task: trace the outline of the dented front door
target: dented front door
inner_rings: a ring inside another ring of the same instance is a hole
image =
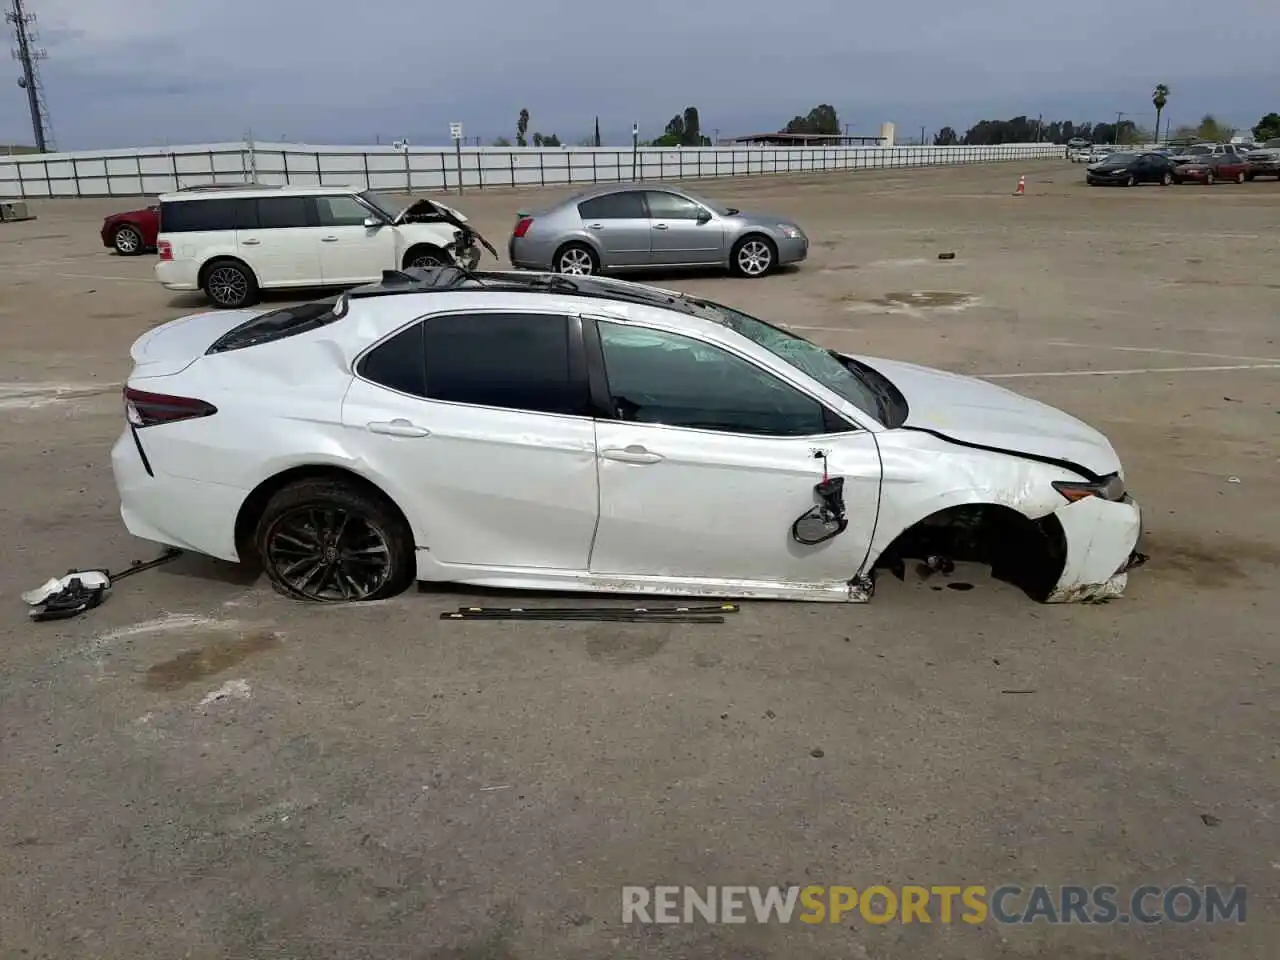
[[[629,323],[601,319],[596,322],[612,416],[595,420],[601,515],[590,559],[590,571],[600,574],[813,583],[849,580],[859,569],[874,530],[881,470],[875,437],[834,416],[816,400],[745,358],[699,338]],[[815,485],[823,479],[823,461],[814,454],[824,450],[833,476],[844,476],[849,527],[839,536],[816,546],[803,546],[790,536],[793,522],[816,504]]]
[[[751,437],[636,423],[596,421],[601,514],[590,561],[591,572],[600,574],[809,583],[848,581],[860,568],[875,528],[881,465],[873,435],[862,431],[826,437]],[[848,527],[840,536],[816,546],[804,546],[791,538],[794,521],[816,504],[814,487],[822,478],[822,461],[814,456],[815,447],[828,451],[831,474],[844,477]]]

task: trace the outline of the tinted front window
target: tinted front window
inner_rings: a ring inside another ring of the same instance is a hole
[[[365,220],[371,217],[371,212],[352,196],[321,196],[316,199],[319,226],[331,227],[348,226],[362,226]]]
[[[610,392],[621,420],[742,434],[769,436],[810,436],[828,432],[827,417],[822,405],[745,360],[707,343],[667,332],[603,322],[598,323]]]
[[[261,197],[257,202],[259,226],[263,229],[276,229],[309,227],[309,213],[310,201],[308,197]]]
[[[701,302],[711,319],[724,325],[772,353],[867,414],[890,426],[897,426],[905,416],[888,408],[900,406],[896,398],[886,398],[881,384],[869,384],[859,373],[858,366],[830,350],[783,329],[722,305]]]
[[[696,220],[704,212],[700,205],[684,197],[669,193],[656,191],[647,193],[646,197],[649,208],[651,218],[659,220]]]
[[[425,347],[424,323],[418,322],[397,334],[368,353],[359,365],[358,373],[365,379],[399,392],[421,397],[426,396]]]
[[[160,207],[161,231],[167,233],[247,229],[253,226],[253,201],[249,199],[220,199],[163,202]]]
[[[534,412],[583,415],[589,411],[589,391],[585,376],[575,371],[571,358],[568,318],[562,316],[512,313],[478,313],[432,317],[425,322],[425,345],[428,397],[437,400]]]
[[[579,215],[585,220],[622,219],[644,219],[648,217],[640,191],[624,191],[593,198],[579,203],[578,207]]]

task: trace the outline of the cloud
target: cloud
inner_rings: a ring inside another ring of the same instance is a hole
[[[1191,120],[1208,111],[1240,126],[1279,106],[1264,95],[1274,88],[1274,51],[1280,47],[1280,6],[1272,0],[1237,0],[1206,29],[1203,0],[1076,0],[1068,6],[999,0],[975,4],[906,0],[890,5],[853,4],[845,0],[649,0],[641,6],[568,0],[459,0],[446,4],[404,0],[223,0],[216,4],[140,0],[30,0],[51,58],[41,66],[59,147],[70,148],[238,139],[251,129],[257,138],[352,142],[408,136],[415,143],[444,142],[450,121],[462,120],[469,136],[511,136],[521,106],[532,111],[531,128],[573,140],[589,132],[598,114],[607,140],[626,142],[633,119],[654,136],[674,113],[696,103],[706,129],[732,133],[775,128],[819,102],[831,102],[858,133],[874,133],[882,120],[896,120],[900,129],[964,127],[981,118],[1044,113],[1046,118],[1107,119],[1120,109],[1142,122],[1155,82],[1171,85],[1170,115]],[[24,99],[15,85],[0,100],[0,142],[30,140]]]

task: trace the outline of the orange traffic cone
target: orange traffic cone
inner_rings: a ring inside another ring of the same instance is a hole
[[[1025,195],[1025,176],[1020,176],[1018,182],[1014,195],[1020,197]]]

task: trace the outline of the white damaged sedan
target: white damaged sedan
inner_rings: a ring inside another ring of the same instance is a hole
[[[269,310],[206,313],[175,320],[145,333],[132,347],[134,367],[124,391],[127,423],[112,456],[124,523],[135,536],[230,561],[252,561],[288,596],[320,602],[388,598],[418,580],[508,588],[861,602],[872,596],[876,571],[915,558],[979,561],[1044,603],[1119,597],[1136,562],[1141,522],[1114,449],[1102,434],[1064,413],[986,382],[896,361],[841,355],[739,311],[672,291],[614,280],[438,268],[386,274],[381,282],[315,303]]]

